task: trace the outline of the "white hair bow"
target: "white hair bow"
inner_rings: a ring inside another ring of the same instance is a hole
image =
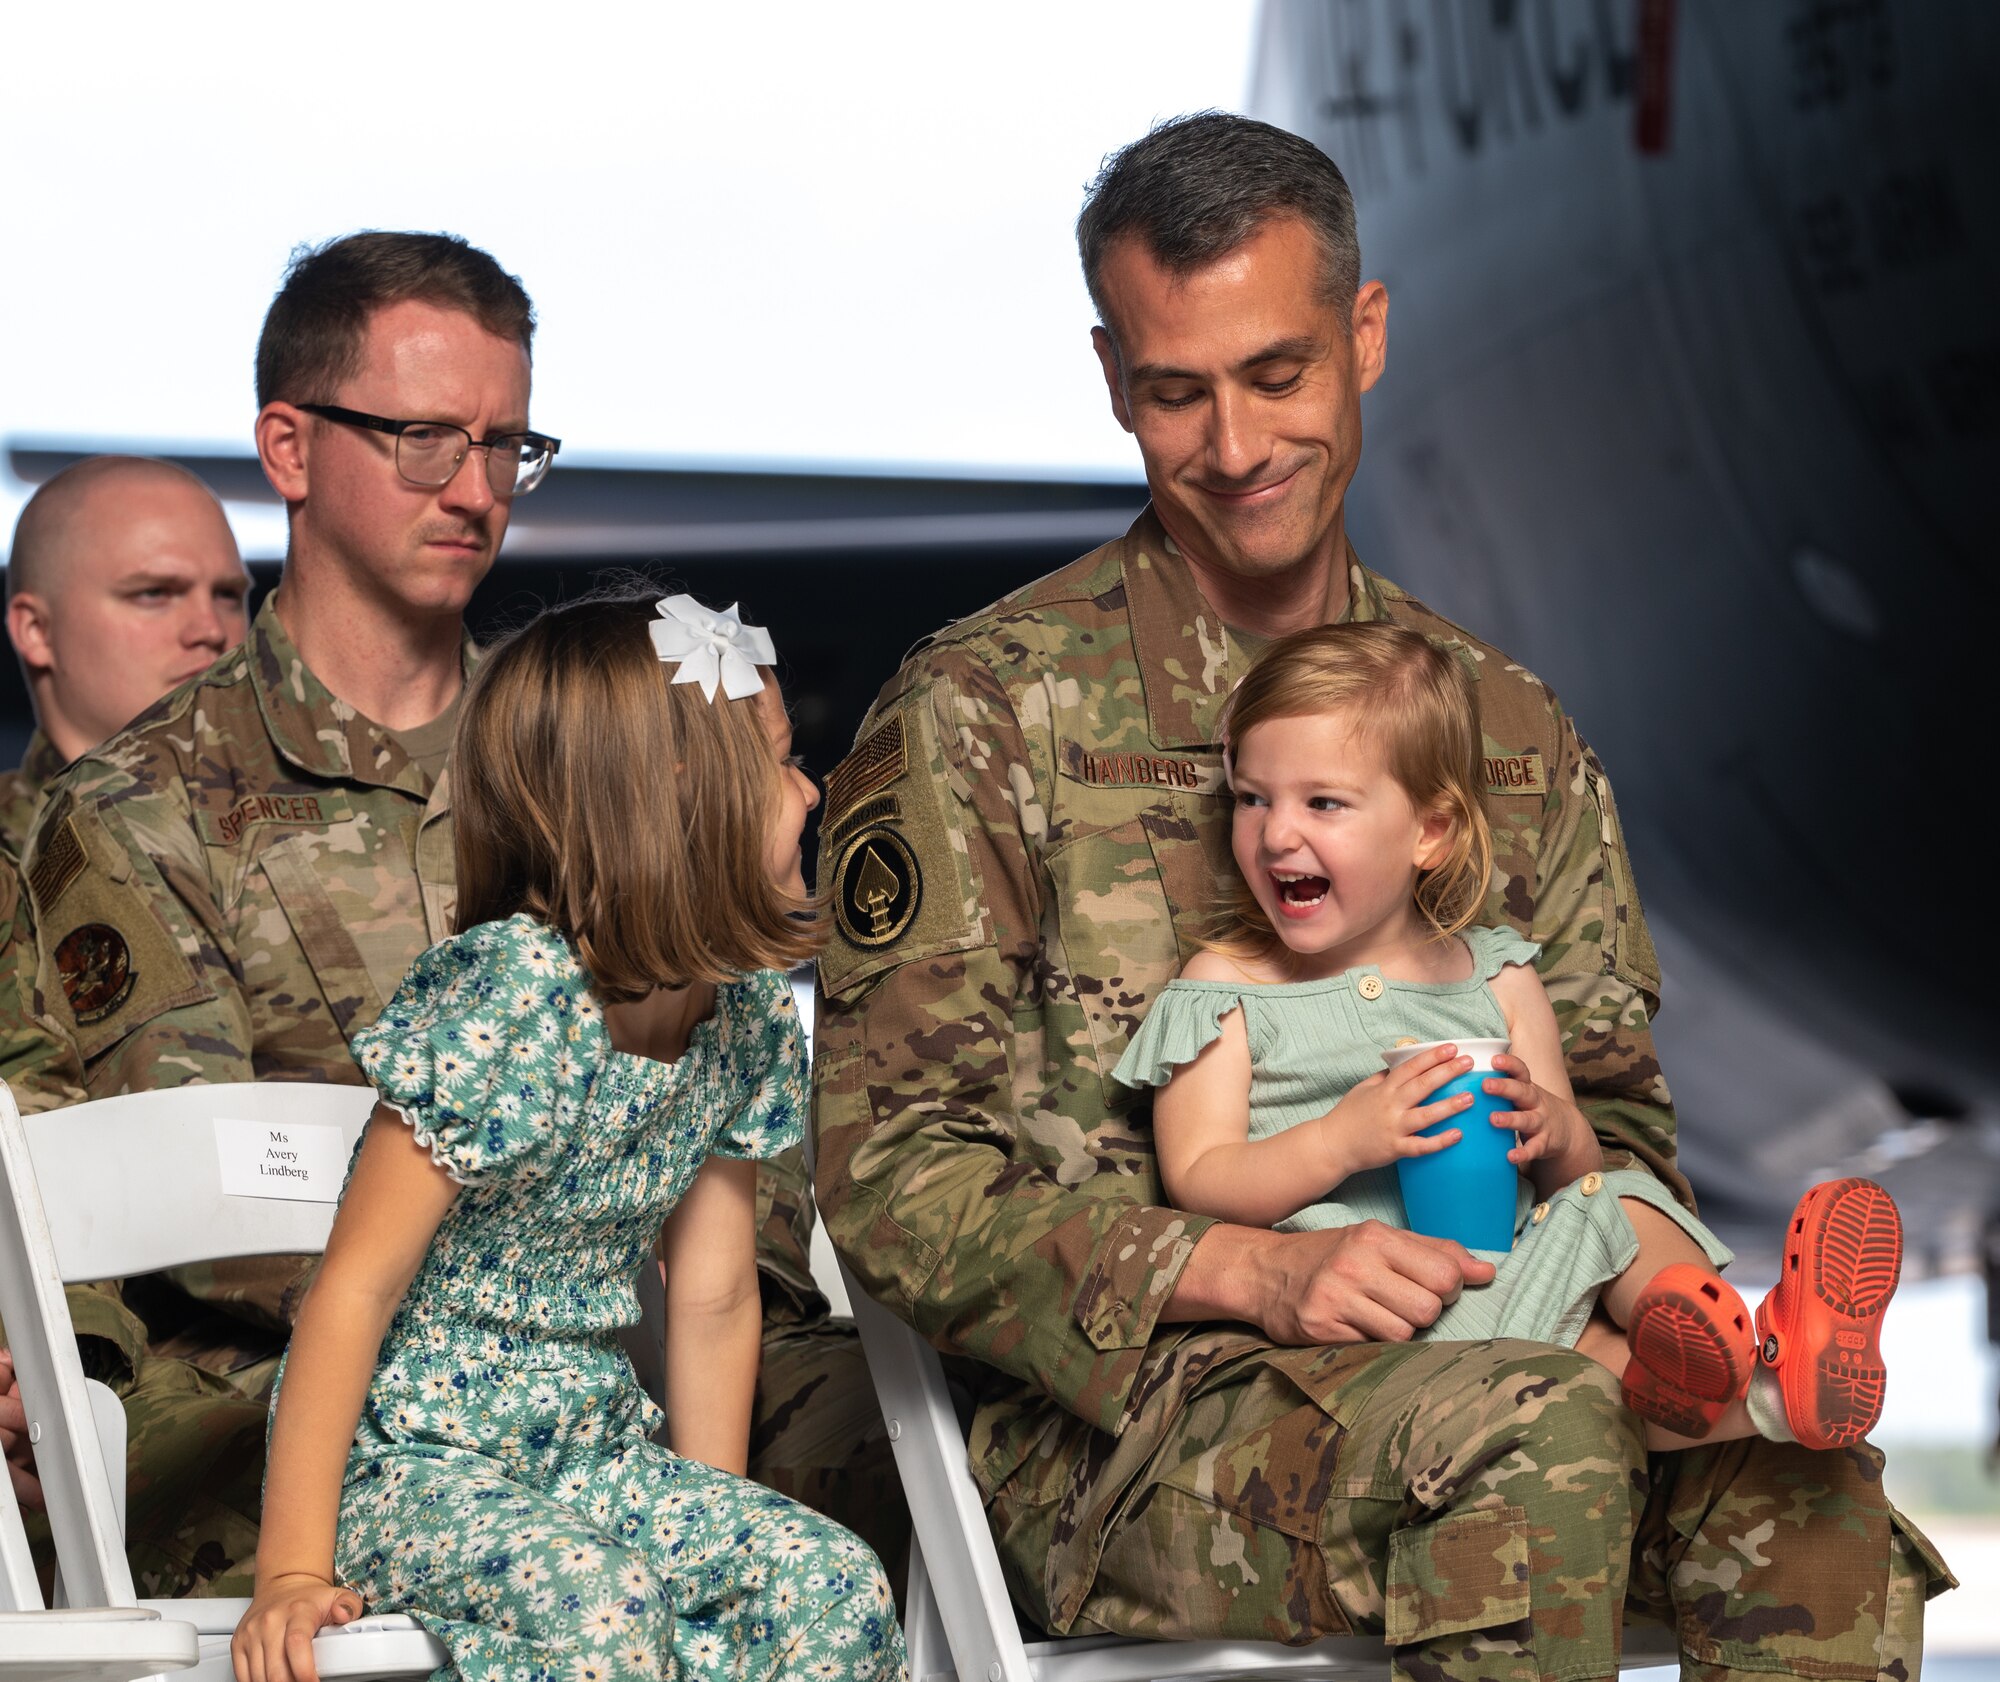
[[[664,662],[679,662],[679,668],[671,680],[675,684],[699,682],[709,702],[714,700],[718,681],[728,699],[737,700],[760,692],[765,684],[756,667],[774,665],[775,649],[767,629],[743,624],[736,603],[721,612],[705,608],[689,595],[679,594],[662,599],[655,605],[662,618],[648,628],[658,656]]]

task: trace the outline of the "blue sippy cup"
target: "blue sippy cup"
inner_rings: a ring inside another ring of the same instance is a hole
[[[1426,1138],[1457,1128],[1462,1139],[1439,1153],[1399,1160],[1395,1166],[1410,1230],[1429,1236],[1456,1240],[1470,1250],[1503,1251],[1512,1250],[1520,1173],[1506,1155],[1519,1142],[1515,1132],[1491,1125],[1489,1118],[1507,1104],[1483,1090],[1483,1082],[1494,1074],[1493,1057],[1511,1050],[1507,1039],[1466,1039],[1398,1046],[1381,1054],[1386,1067],[1394,1069],[1413,1056],[1446,1042],[1455,1044],[1460,1055],[1472,1057],[1474,1069],[1434,1089],[1427,1102],[1436,1103],[1458,1093],[1471,1093],[1473,1104],[1456,1115],[1423,1131]]]

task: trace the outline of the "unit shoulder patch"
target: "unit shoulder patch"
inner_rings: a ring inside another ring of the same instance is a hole
[[[884,947],[896,941],[914,922],[921,905],[923,879],[914,853],[897,832],[881,824],[858,831],[841,849],[833,876],[833,908],[839,933],[853,945],[865,948]]]
[[[84,804],[50,812],[39,825],[29,879],[38,946],[38,989],[58,1014],[67,1007],[77,1049],[86,1065],[140,1026],[167,1011],[217,996],[191,960],[197,945],[184,908],[161,874],[161,863],[132,844],[115,806]]]
[[[822,846],[830,850],[839,846],[844,839],[858,829],[867,826],[899,823],[903,817],[902,803],[895,793],[883,793],[863,800],[839,813],[835,819],[822,826]]]
[[[870,721],[853,753],[829,776],[814,879],[831,904],[833,932],[817,960],[821,984],[832,998],[850,997],[877,977],[905,964],[972,948],[986,938],[986,923],[963,829],[968,820],[970,792],[943,746],[937,695],[913,689],[895,699],[893,710]]]
[[[129,944],[118,930],[103,922],[88,922],[69,931],[56,946],[54,957],[62,989],[78,1025],[92,1025],[110,1016],[129,995],[136,981]]]

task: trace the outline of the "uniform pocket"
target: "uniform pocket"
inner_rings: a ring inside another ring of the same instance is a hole
[[[1106,1100],[1122,1110],[1133,1098],[1111,1075],[1152,1000],[1178,971],[1180,959],[1173,918],[1154,853],[1151,826],[1173,819],[1170,806],[1139,813],[1114,826],[1084,835],[1046,854],[1044,864],[1051,883],[1054,920],[1063,950],[1063,974],[1049,990],[1050,1040],[1075,1044],[1078,1033],[1088,1040],[1089,1054]],[[1060,1022],[1069,1009],[1079,1013],[1082,1021]]]
[[[344,1040],[361,1026],[376,1020],[396,981],[383,988],[371,973],[353,934],[316,870],[317,836],[295,835],[265,848],[258,859]]]
[[[1891,1506],[1890,1513],[1892,1527],[1914,1557],[1924,1577],[1924,1599],[1928,1600],[1947,1590],[1959,1587],[1959,1582],[1935,1544],[1898,1509]]]
[[[424,895],[401,834],[383,831],[364,813],[347,822],[287,835],[260,848],[256,860],[344,1040],[376,1019],[412,964],[430,942]],[[247,970],[259,946],[267,953],[283,944],[257,925],[254,872],[235,915]],[[267,961],[252,985],[274,986],[286,965],[296,961],[279,950],[275,966]]]
[[[1385,1602],[1385,1639],[1393,1647],[1417,1645],[1454,1633],[1507,1630],[1512,1640],[1531,1640],[1531,1607],[1527,1518],[1519,1507],[1503,1506],[1451,1513],[1399,1529],[1391,1536]]]

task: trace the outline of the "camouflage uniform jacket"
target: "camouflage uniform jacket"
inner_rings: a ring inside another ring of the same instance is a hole
[[[67,1060],[65,1049],[36,1021],[34,936],[18,865],[48,783],[64,769],[63,759],[39,727],[32,735],[23,764],[15,771],[0,773],[0,1068],[11,1076],[47,1059]],[[74,1099],[77,1090],[72,1086],[65,1090]]]
[[[1050,1578],[1084,1595],[1117,1490],[1092,1488],[1095,1431],[1155,1430],[1215,1364],[1269,1345],[1244,1329],[1155,1325],[1206,1220],[1165,1208],[1147,1124],[1111,1071],[1153,998],[1188,958],[1232,860],[1217,716],[1247,661],[1149,510],[1119,539],[920,645],[882,694],[828,785],[819,884],[833,891],[837,932],[822,960],[815,1067],[819,1208],[860,1282],[947,1354],[977,1358],[974,1472],[989,1495],[1032,1454],[1061,1456],[1077,1470]],[[1687,1199],[1674,1163],[1673,1116],[1649,1036],[1658,976],[1603,772],[1549,691],[1530,674],[1349,558],[1351,618],[1401,622],[1447,642],[1478,678],[1497,863],[1485,915],[1538,941],[1578,1097],[1616,1163],[1643,1162]],[[1312,1390],[1370,1383],[1368,1364],[1320,1362],[1300,1378]]]
[[[48,783],[64,770],[64,760],[39,727],[32,734],[22,766],[0,774],[0,943],[0,1033],[0,1068],[12,1069],[18,1059],[30,1058],[46,1045],[47,1036],[34,1026],[35,952],[32,929],[18,868]]]
[[[374,1020],[413,959],[448,930],[454,883],[446,775],[434,787],[394,737],[333,696],[305,665],[277,617],[272,598],[261,607],[246,642],[75,764],[51,792],[23,866],[39,942],[39,991],[81,1055],[89,1098],[189,1083],[284,1078],[362,1083],[348,1038]],[[176,1280],[199,1297],[276,1329],[288,1324],[305,1271],[295,1257],[182,1270]]]
[[[37,1020],[34,935],[17,865],[50,782],[64,770],[65,760],[40,728],[34,730],[21,767],[0,775],[0,1068],[15,1076],[35,1078],[41,1090],[63,1103],[81,1098],[81,1072],[72,1049]],[[70,1287],[65,1294],[90,1375],[108,1381],[134,1373],[144,1342],[144,1326],[122,1302],[115,1283]]]

